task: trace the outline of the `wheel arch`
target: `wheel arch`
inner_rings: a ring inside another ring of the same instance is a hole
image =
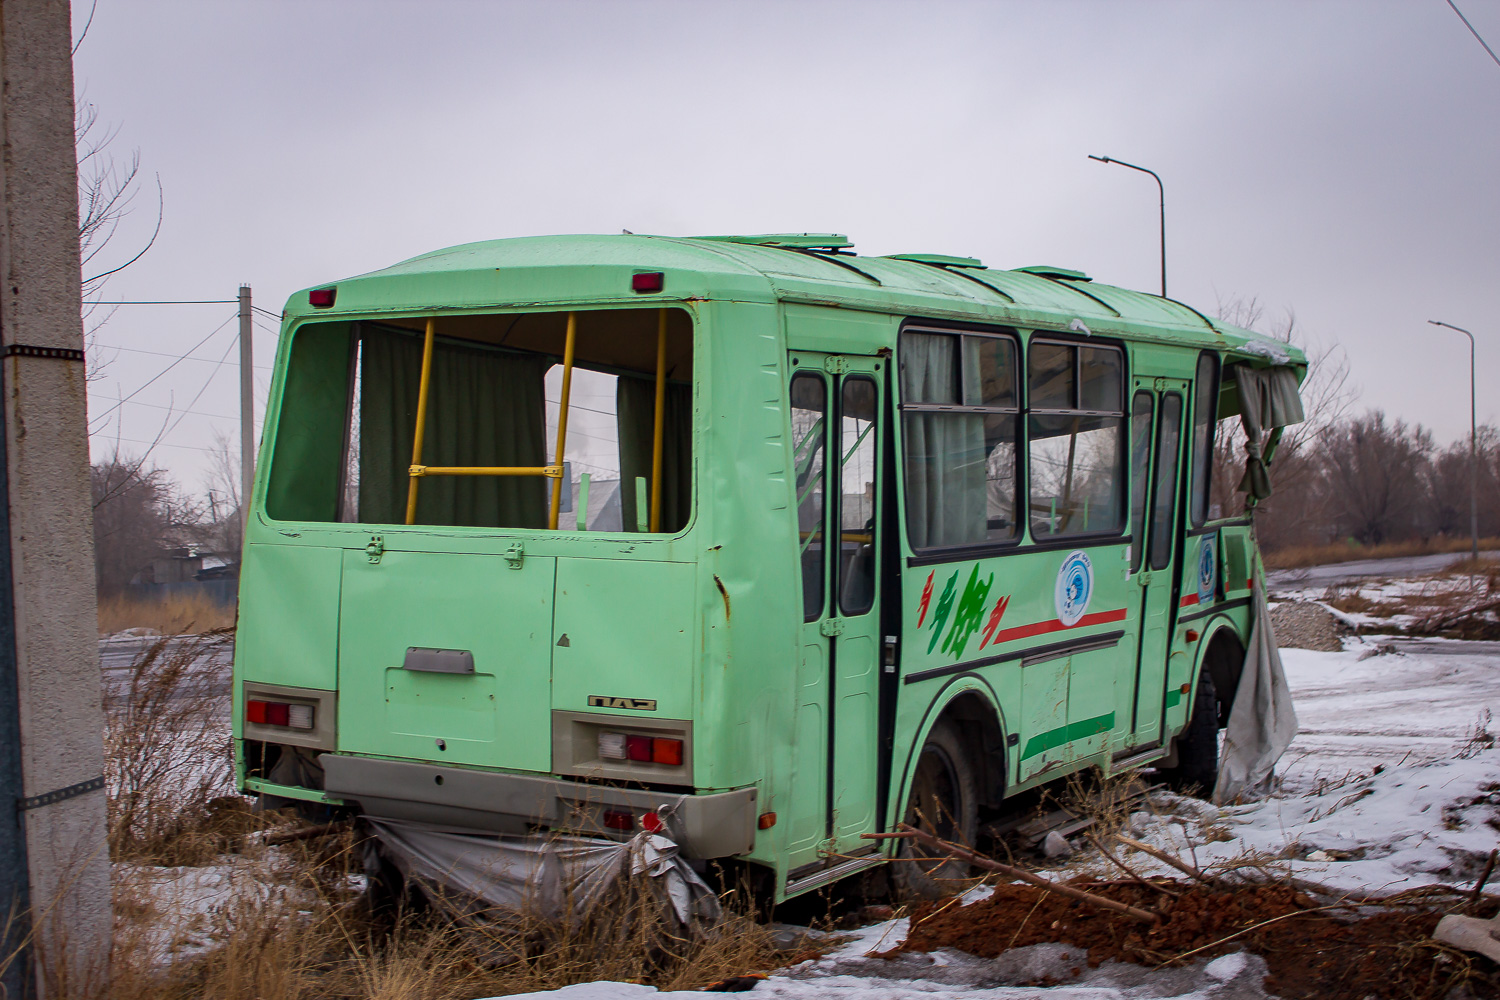
[[[904,812],[920,751],[932,731],[940,722],[951,721],[959,727],[979,779],[981,805],[992,805],[998,802],[1008,781],[1007,728],[1000,700],[989,683],[978,674],[964,673],[954,677],[931,699],[911,742],[906,748],[898,775],[899,781],[890,800],[887,828],[894,828]]]
[[[1244,667],[1246,645],[1232,619],[1225,615],[1214,617],[1203,630],[1203,637],[1193,678],[1192,696],[1196,697],[1198,682],[1206,670],[1212,680],[1220,705],[1220,727],[1227,722],[1228,713],[1233,704]]]

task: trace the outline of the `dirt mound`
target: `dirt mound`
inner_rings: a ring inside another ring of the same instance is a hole
[[[1278,645],[1284,648],[1298,648],[1321,651],[1339,651],[1343,648],[1340,637],[1351,630],[1325,608],[1315,603],[1302,601],[1282,601],[1270,610],[1270,615]]]
[[[1194,884],[1158,882],[1177,897],[1165,897],[1139,884],[1073,882],[1076,887],[1163,915],[1156,926],[1027,885],[1001,885],[990,898],[962,907],[950,901],[923,905],[913,913],[907,941],[878,957],[951,948],[990,959],[1014,947],[1059,942],[1086,949],[1090,967],[1111,960],[1156,966],[1248,950],[1263,956],[1271,970],[1264,987],[1281,997],[1326,1000],[1394,999],[1437,1000],[1464,983],[1474,996],[1500,996],[1500,973],[1490,961],[1465,954],[1430,940],[1440,914],[1408,908],[1381,911],[1320,908],[1312,897],[1283,884],[1215,888]]]

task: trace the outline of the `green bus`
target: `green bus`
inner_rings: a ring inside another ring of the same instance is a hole
[[[234,667],[234,732],[240,787],[273,803],[294,803],[495,835],[668,833],[688,859],[749,867],[785,899],[878,864],[897,847],[860,838],[910,819],[964,841],[1015,794],[1094,764],[1108,772],[1154,762],[1179,783],[1213,785],[1216,746],[1243,664],[1261,570],[1249,518],[1219,518],[1211,463],[1219,421],[1239,414],[1243,373],[1274,369],[1295,388],[1307,365],[1301,353],[1162,297],[1106,286],[1065,268],[986,269],[977,259],[930,254],[859,257],[842,235],[810,234],[676,238],[627,235],[509,239],[458,246],[296,294],[287,302],[246,531]]]

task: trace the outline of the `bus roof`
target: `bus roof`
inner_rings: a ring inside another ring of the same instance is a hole
[[[426,253],[387,268],[337,282],[336,308],[310,308],[306,291],[294,295],[287,305],[287,318],[335,314],[428,311],[437,303],[452,309],[541,305],[559,301],[614,303],[642,298],[632,293],[630,275],[640,271],[665,271],[665,297],[801,302],[888,313],[1045,329],[1072,330],[1226,350],[1263,363],[1306,366],[1305,354],[1295,347],[1212,318],[1176,300],[1095,282],[1080,272],[1046,265],[1009,270],[987,268],[974,258],[922,253],[869,257],[852,254],[848,238],[837,234],[774,234],[751,236],[671,237],[625,234],[528,237],[471,243]]]

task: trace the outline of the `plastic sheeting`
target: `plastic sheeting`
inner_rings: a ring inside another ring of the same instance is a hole
[[[644,832],[627,841],[559,835],[524,837],[466,834],[424,824],[366,816],[387,855],[407,877],[437,888],[442,895],[464,898],[505,911],[534,913],[556,918],[579,918],[608,903],[627,878],[643,875],[652,880],[651,887],[685,929],[715,924],[721,916],[720,902],[710,888],[678,853],[678,845],[666,836]]]
[[[1213,795],[1214,802],[1222,804],[1261,790],[1268,784],[1274,765],[1295,737],[1298,725],[1267,605],[1263,580],[1258,580],[1253,592],[1253,624],[1243,669],[1225,732],[1218,779]]]

